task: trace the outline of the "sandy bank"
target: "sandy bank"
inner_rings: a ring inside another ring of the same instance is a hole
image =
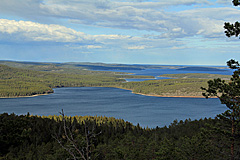
[[[115,87],[109,87],[112,88],[116,88],[121,89],[128,90],[132,91],[133,94],[143,95],[146,96],[161,97],[169,97],[184,98],[206,98],[203,96],[179,96],[163,95],[158,95],[148,94],[138,93],[134,92],[130,89]],[[20,98],[29,97],[33,97],[46,95],[53,94],[51,93],[47,93],[45,94],[38,94],[30,96],[21,96],[5,97],[0,97],[1,98]],[[210,97],[213,98],[218,98],[216,97]]]
[[[174,96],[160,95],[156,95],[148,94],[136,93],[132,92],[132,93],[141,95],[148,96],[161,97],[174,97],[179,98],[177,97],[182,98],[206,98],[203,96]]]
[[[0,97],[1,98],[19,98],[32,97],[40,96],[52,94],[53,93],[48,93],[44,94],[37,94],[29,96],[18,96],[4,97]]]

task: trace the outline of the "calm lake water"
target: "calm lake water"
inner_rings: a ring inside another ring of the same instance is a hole
[[[27,114],[27,112],[34,115],[57,115],[61,109],[64,109],[66,115],[74,116],[75,115],[94,115],[120,118],[130,122],[135,125],[138,123],[145,128],[146,126],[153,128],[157,126],[162,127],[171,124],[173,120],[184,120],[190,118],[193,120],[208,117],[214,117],[218,114],[223,112],[227,108],[223,105],[221,105],[218,99],[190,98],[172,98],[154,97],[132,94],[131,91],[113,88],[87,87],[82,88],[60,88],[54,89],[55,93],[53,94],[43,96],[20,98],[14,98],[8,99],[6,98],[0,99],[0,113],[4,113]]]
[[[14,98],[4,98],[0,99],[0,113],[5,113],[25,114],[29,113],[35,115],[59,115],[59,110],[64,109],[66,115],[82,115],[103,116],[119,118],[123,119],[136,125],[138,122],[141,126],[153,128],[157,126],[161,127],[170,125],[175,119],[180,120],[184,120],[190,118],[193,120],[208,117],[214,118],[217,114],[223,113],[226,109],[225,105],[222,105],[218,99],[190,98],[173,98],[153,97],[133,94],[131,91],[113,88],[89,87],[84,87],[82,88],[60,88],[54,89],[55,94],[34,97]],[[166,69],[147,69],[145,70],[126,70],[126,72],[134,73],[137,75],[149,75],[156,76],[164,74],[185,73],[204,73],[219,74],[232,75],[232,70],[201,71]],[[128,81],[141,81],[144,79],[128,79]],[[124,70],[114,70],[120,72],[124,72]]]

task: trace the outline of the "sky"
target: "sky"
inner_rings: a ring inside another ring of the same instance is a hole
[[[232,0],[1,0],[0,7],[0,60],[28,61],[43,62],[94,62],[111,63],[134,64],[152,64],[175,65],[225,65],[227,60],[232,59],[240,60],[240,39],[236,37],[227,38],[224,33],[223,22],[229,22],[233,23],[240,19],[240,8],[236,7],[232,5]]]

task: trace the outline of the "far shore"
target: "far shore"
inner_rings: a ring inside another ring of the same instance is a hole
[[[145,94],[132,92],[133,94],[137,94],[147,96],[160,97],[167,97],[180,98],[206,98],[203,96],[171,96],[163,95],[159,95]]]
[[[206,98],[203,96],[174,96],[164,95],[160,95],[146,94],[133,92],[131,89],[122,88],[118,88],[121,89],[128,90],[132,91],[133,94],[144,95],[145,96],[160,97],[166,97],[181,98]],[[218,98],[216,97],[208,97],[211,98]]]
[[[37,94],[29,96],[18,96],[4,97],[0,97],[1,98],[19,98],[32,97],[40,96],[52,94],[53,93],[48,93],[44,94]]]
[[[172,95],[174,96],[166,95],[158,95],[148,94],[138,93],[134,92],[130,89],[115,87],[109,87],[112,88],[116,88],[121,89],[128,90],[132,91],[133,94],[143,95],[145,96],[160,97],[166,97],[181,98],[206,98],[203,96],[176,96]],[[0,99],[3,98],[17,98],[32,97],[47,95],[55,93],[53,92],[54,93],[39,94],[37,94],[29,96],[20,96],[4,97],[0,97]],[[211,98],[218,98],[216,97],[208,97]]]

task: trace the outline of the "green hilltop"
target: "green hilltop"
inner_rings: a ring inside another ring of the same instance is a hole
[[[211,74],[166,74],[161,76],[175,78],[173,79],[155,80],[151,80],[140,82],[126,82],[124,78],[155,78],[152,76],[138,76],[127,73],[120,72],[98,71],[89,70],[83,67],[83,64],[89,66],[101,65],[105,67],[109,67],[114,66],[109,64],[89,63],[51,63],[29,62],[0,61],[0,97],[12,97],[29,96],[53,93],[53,88],[64,87],[112,87],[132,90],[134,93],[155,96],[176,96],[199,97],[203,96],[200,87],[206,87],[208,79],[217,78],[229,79],[230,76]],[[116,65],[119,67],[133,67],[129,65]],[[146,65],[136,65],[140,68]],[[135,64],[134,68],[136,68]]]

